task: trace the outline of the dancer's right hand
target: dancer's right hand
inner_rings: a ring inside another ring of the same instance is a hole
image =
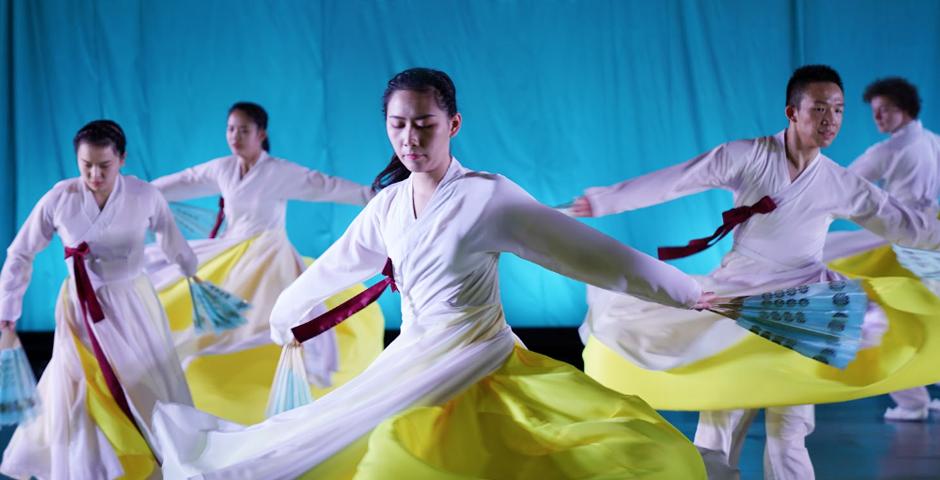
[[[586,197],[582,196],[575,199],[570,208],[569,211],[572,216],[579,217],[592,217],[594,216],[592,208],[590,203]]]
[[[17,337],[15,333],[15,322],[11,321],[0,321],[0,350],[6,350],[15,347],[17,343]]]
[[[718,298],[714,292],[702,292],[701,296],[692,309],[700,311],[709,309],[713,308]]]

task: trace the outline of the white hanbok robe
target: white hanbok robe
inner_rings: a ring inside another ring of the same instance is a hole
[[[165,314],[144,271],[144,243],[147,230],[155,232],[159,246],[185,276],[195,273],[197,259],[180,233],[165,200],[153,186],[132,176],[121,176],[102,210],[80,177],[61,181],[40,199],[9,248],[0,278],[0,318],[13,321],[21,316],[22,298],[31,278],[33,256],[47,246],[55,232],[66,246],[75,247],[86,241],[91,251],[86,260],[87,271],[106,318],[91,325],[102,349],[124,389],[135,420],[152,446],[151,413],[156,401],[191,404],[190,394],[174,348]],[[82,367],[79,348],[92,352],[73,279],[64,284],[56,309],[56,325],[53,355],[39,382],[40,416],[18,428],[4,454],[1,473],[18,478],[63,479],[117,478],[124,473],[114,447],[92,418],[87,403],[89,381]],[[65,260],[71,275],[73,258]]]
[[[938,202],[940,195],[940,136],[924,128],[920,120],[913,120],[886,139],[870,147],[848,167],[849,170],[872,182],[877,183],[892,196],[912,209],[935,219],[940,209]],[[857,254],[886,244],[885,239],[866,230],[830,232],[826,239],[823,256],[823,260],[827,262]]]
[[[402,332],[361,375],[309,405],[285,412],[256,425],[244,427],[209,416],[184,405],[161,405],[155,415],[161,444],[166,450],[163,467],[166,478],[293,478],[316,466],[393,415],[411,407],[440,404],[500,367],[513,350],[516,339],[504,318],[500,302],[497,267],[500,252],[510,252],[564,275],[606,288],[679,308],[689,308],[701,295],[701,287],[688,276],[534,201],[518,186],[501,176],[465,169],[454,159],[424,211],[415,219],[411,179],[389,186],[373,199],[339,239],[278,300],[271,317],[272,338],[282,344],[292,339],[290,328],[309,319],[320,302],[340,289],[377,274],[389,257],[394,265],[394,278],[402,296]]]
[[[924,128],[920,120],[913,120],[886,139],[867,149],[865,153],[854,161],[848,168],[870,181],[878,184],[895,198],[930,217],[936,217],[940,208],[938,201],[940,194],[940,136]],[[873,250],[886,244],[884,239],[864,230],[832,232],[828,234],[824,251],[824,261],[831,261],[849,257]],[[916,387],[911,389],[891,393],[892,397],[898,405],[907,410],[927,409],[931,399],[925,387]],[[923,283],[935,294],[940,295],[940,282],[922,278]]]
[[[190,328],[176,334],[177,345],[185,365],[197,354],[216,354],[233,352],[268,343],[269,317],[277,295],[305,270],[304,261],[288,239],[285,224],[287,200],[296,200],[364,205],[375,195],[370,188],[341,178],[329,176],[263,152],[255,164],[242,178],[239,159],[234,155],[215,159],[180,172],[155,179],[153,183],[170,202],[220,194],[224,198],[226,227],[218,238],[191,241],[191,245],[198,257],[201,265],[238,244],[252,239],[251,245],[220,285],[224,289],[244,298],[253,306],[245,314],[248,324],[223,334],[203,337],[197,341],[195,332]],[[319,386],[330,386],[330,374],[337,369],[338,355],[335,335],[329,333],[306,345],[308,373],[312,381]],[[179,275],[157,248],[148,248],[147,271],[159,291],[179,281]]]
[[[756,204],[763,196],[771,196],[778,208],[766,214],[756,214],[733,230],[734,245],[716,270],[699,279],[705,289],[723,297],[745,296],[818,282],[843,278],[822,263],[822,251],[829,225],[836,218],[846,218],[891,241],[927,249],[940,249],[940,224],[913,211],[854,173],[844,169],[820,153],[795,180],[790,179],[784,131],[772,136],[727,143],[684,163],[607,187],[590,188],[584,193],[597,216],[641,208],[714,187],[733,191],[735,207]],[[697,362],[704,362],[753,335],[728,319],[713,313],[671,309],[588,286],[589,310],[581,332],[588,343],[584,370],[608,386],[632,373],[618,365],[600,365],[592,337],[621,357],[644,369],[673,371]],[[764,478],[813,479],[813,468],[803,440],[814,428],[813,405],[769,407],[766,414],[767,439],[764,460]],[[702,411],[694,441],[713,471],[732,471],[754,411]],[[888,324],[883,311],[872,303],[863,326],[863,346],[877,345]],[[715,397],[723,392],[694,394],[666,380],[661,387],[664,392],[686,391],[686,400],[697,399],[700,410],[715,408],[706,397]],[[752,388],[744,387],[741,392],[721,396],[721,404],[753,405]],[[777,398],[770,405],[787,405],[787,400]],[[748,385],[748,378],[727,379]],[[764,371],[762,376],[774,378],[772,372]],[[664,408],[658,401],[652,405]]]
[[[845,218],[892,242],[925,249],[940,249],[940,224],[909,209],[880,189],[821,154],[794,181],[790,180],[783,131],[773,136],[727,143],[684,163],[606,187],[589,188],[584,192],[596,217],[645,207],[709,189],[718,188],[733,191],[735,207],[752,205],[765,196],[771,196],[778,207],[773,212],[755,215],[734,230],[732,250],[724,257],[720,266],[700,281],[705,289],[723,297],[749,295],[818,282],[844,278],[828,269],[822,261],[822,251],[829,225],[836,218]],[[581,333],[594,336],[605,345],[636,364],[651,370],[673,369],[713,355],[733,345],[750,333],[736,325],[734,321],[712,313],[671,309],[588,286],[589,311]],[[866,333],[876,336],[885,327],[876,320],[881,315],[868,315]],[[663,240],[672,244],[682,244],[685,240]]]

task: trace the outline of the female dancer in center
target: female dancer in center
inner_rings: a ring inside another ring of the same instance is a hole
[[[430,478],[704,478],[704,467],[698,454],[689,441],[638,397],[621,395],[604,388],[573,367],[522,348],[507,324],[500,302],[497,266],[501,252],[510,252],[566,276],[678,308],[704,307],[702,288],[688,276],[536,202],[517,185],[500,175],[470,170],[450,155],[450,143],[461,127],[454,85],[444,72],[419,68],[403,71],[390,79],[384,97],[387,131],[395,156],[376,181],[383,188],[332,247],[280,296],[271,315],[272,335],[281,344],[295,342],[291,328],[316,316],[316,306],[337,291],[384,270],[402,295],[402,332],[361,375],[309,405],[288,411],[253,426],[241,427],[183,405],[161,405],[155,417],[162,446],[167,450],[163,467],[166,478],[298,478]]]

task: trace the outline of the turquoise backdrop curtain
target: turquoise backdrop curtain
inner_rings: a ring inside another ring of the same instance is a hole
[[[860,97],[865,85],[879,76],[903,75],[919,86],[924,102],[922,117],[927,128],[940,129],[940,2],[925,0],[762,0],[609,0],[463,0],[280,0],[276,1],[222,0],[0,0],[0,164],[0,242],[7,245],[38,199],[58,180],[78,175],[70,138],[85,121],[103,117],[119,121],[129,136],[126,172],[148,180],[228,153],[224,135],[226,108],[239,99],[259,102],[269,110],[272,154],[325,172],[366,183],[385,165],[391,151],[385,136],[380,97],[390,75],[414,65],[446,70],[455,80],[465,126],[454,142],[454,155],[471,168],[503,173],[549,205],[567,201],[588,186],[608,184],[685,160],[724,141],[775,133],[785,127],[784,88],[792,69],[806,63],[828,63],[843,73],[848,105],[842,134],[826,153],[844,165],[880,138]],[[726,192],[708,192],[644,210],[586,222],[645,252],[711,233],[731,200]],[[584,316],[584,286],[507,255],[500,273],[508,320],[516,326],[576,326]],[[304,255],[317,256],[340,234],[358,210],[352,207],[294,202],[288,210],[289,236]],[[54,297],[66,273],[58,240],[37,258],[20,325],[22,329],[52,330]],[[675,264],[690,273],[706,273],[728,248],[727,240],[721,246]],[[385,295],[383,306],[390,328],[400,324],[397,296]]]

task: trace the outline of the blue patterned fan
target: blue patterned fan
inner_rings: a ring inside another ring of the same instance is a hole
[[[241,314],[251,307],[246,301],[230,293],[207,281],[188,279],[194,311],[193,318],[194,329],[198,332],[204,332],[210,328],[215,333],[235,328],[246,323],[247,319]]]
[[[822,363],[843,369],[854,359],[861,343],[863,321],[868,305],[868,299],[859,280],[845,280],[805,285],[747,297],[739,297],[718,304],[710,310],[735,320],[742,327],[764,338]]]
[[[925,280],[940,280],[940,252],[910,248],[897,245],[892,245],[893,250],[899,263],[918,277]]]
[[[0,425],[13,425],[29,421],[38,414],[39,401],[36,386],[36,380],[24,351],[14,331],[3,331],[4,340],[0,352]]]
[[[169,202],[169,206],[174,218],[176,224],[185,239],[190,240],[210,238],[210,234],[219,218],[218,211],[188,204],[180,202]],[[146,243],[153,243],[155,238],[152,232],[148,230],[147,235]],[[223,219],[217,233],[223,231],[226,223]]]
[[[218,218],[218,211],[179,202],[170,202],[169,205],[177,224],[186,239],[200,239],[209,238],[215,224]],[[219,231],[223,230],[225,223],[223,219],[222,226]]]
[[[283,347],[265,414],[269,418],[279,413],[311,403],[313,399],[307,379],[303,356],[303,346],[293,342]]]

